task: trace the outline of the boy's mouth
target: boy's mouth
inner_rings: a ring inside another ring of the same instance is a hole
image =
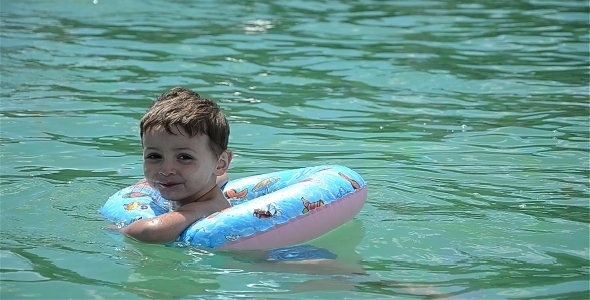
[[[178,185],[180,185],[180,183],[170,183],[160,182],[158,183],[161,187],[166,188],[170,188],[174,187]]]

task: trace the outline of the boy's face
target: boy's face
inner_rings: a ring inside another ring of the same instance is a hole
[[[168,133],[164,128],[158,128],[144,133],[143,140],[144,174],[149,184],[160,192],[161,196],[168,200],[177,201],[182,205],[195,201],[216,186],[216,177],[223,174],[227,168],[229,163],[224,154],[217,159],[208,147],[209,137],[201,134],[190,138],[184,130],[174,126],[171,131],[175,134]]]

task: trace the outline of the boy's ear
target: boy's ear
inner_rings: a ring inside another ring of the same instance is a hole
[[[216,176],[220,176],[226,173],[227,169],[228,169],[232,159],[233,159],[233,152],[230,150],[224,150],[221,154],[217,162],[217,168],[216,168],[214,173]]]

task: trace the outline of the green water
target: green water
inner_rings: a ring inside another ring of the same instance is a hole
[[[1,203],[0,299],[248,299],[589,299],[589,277],[589,2],[568,0],[377,1],[139,1],[64,1],[1,0],[1,139]],[[107,224],[96,212],[108,196],[142,177],[138,121],[154,96],[176,85],[184,85],[220,102],[232,124],[231,148],[237,153],[230,172],[233,178],[304,166],[341,163],[360,172],[369,183],[368,202],[354,220],[312,243],[339,255],[327,265],[273,263],[250,257],[250,253],[222,253],[135,243],[104,229]]]

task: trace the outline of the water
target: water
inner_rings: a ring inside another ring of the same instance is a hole
[[[148,298],[217,299],[253,298],[262,299],[589,299],[589,284],[589,10],[588,1],[449,1],[138,1],[1,1],[1,211],[0,290],[2,299],[30,298],[43,299],[144,299]],[[245,253],[222,253],[135,243],[109,231],[97,211],[108,196],[142,177],[138,121],[152,99],[163,91],[182,84],[220,102],[232,124],[230,144],[236,155],[230,174],[236,178],[284,169],[325,164],[343,164],[360,172],[369,183],[369,201],[354,221],[312,243],[339,255],[328,265],[271,263]]]

